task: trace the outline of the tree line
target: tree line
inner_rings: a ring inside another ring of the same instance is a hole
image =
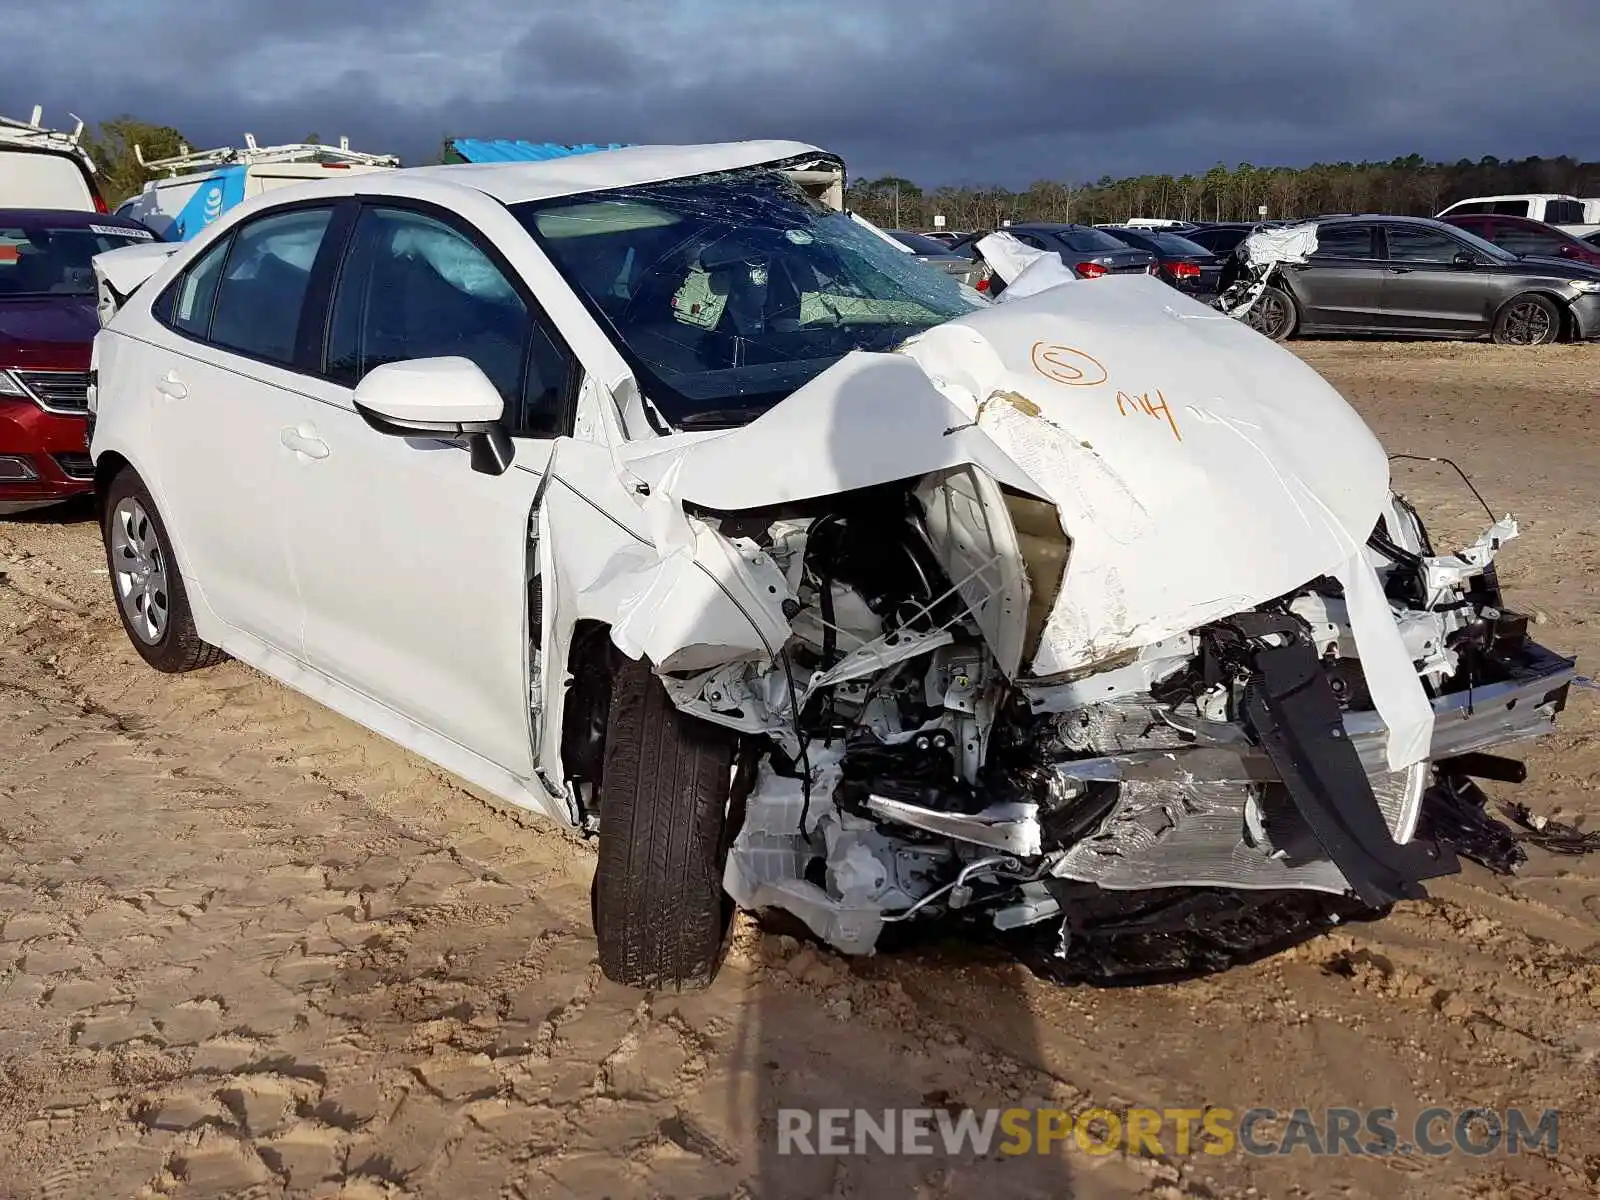
[[[1533,192],[1600,197],[1600,162],[1581,162],[1568,156],[1503,160],[1489,156],[1452,163],[1430,162],[1415,154],[1384,162],[1320,163],[1301,168],[1219,164],[1200,174],[1140,176],[1077,184],[1042,178],[1021,191],[994,186],[944,186],[927,189],[908,179],[890,176],[851,183],[846,202],[864,217],[884,227],[930,229],[937,213],[950,229],[997,228],[1005,221],[1105,223],[1139,216],[1202,220],[1254,220],[1264,204],[1271,219],[1339,212],[1377,211],[1408,215],[1432,215],[1451,202],[1472,195]],[[112,207],[139,191],[151,175],[139,163],[133,147],[142,146],[146,160],[172,156],[186,139],[173,127],[147,123],[125,115],[105,121],[84,136],[84,145],[98,165],[101,188]]]
[[[847,192],[848,206],[877,225],[927,230],[941,214],[948,229],[998,228],[1005,221],[1101,223],[1136,217],[1161,217],[1197,221],[1258,219],[1262,205],[1272,220],[1344,212],[1381,212],[1429,217],[1454,201],[1478,194],[1557,193],[1587,198],[1600,196],[1600,162],[1582,162],[1567,156],[1502,160],[1489,156],[1452,163],[1430,162],[1414,154],[1385,162],[1319,163],[1303,168],[1218,164],[1202,174],[1148,175],[1078,184],[1042,179],[1019,191],[990,186],[948,186],[926,189],[905,178],[889,176],[852,183]]]

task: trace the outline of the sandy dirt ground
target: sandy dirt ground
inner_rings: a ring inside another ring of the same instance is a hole
[[[1594,1194],[1600,1178],[1600,860],[1532,853],[1519,875],[1500,879],[1473,865],[1381,923],[1352,926],[1251,966],[1192,983],[1114,990],[1052,986],[993,956],[952,948],[850,963],[742,925],[726,971],[703,994],[642,996],[600,978],[589,929],[590,849],[559,831],[497,808],[450,777],[234,662],[176,679],[149,672],[129,648],[112,609],[96,526],[80,512],[0,523],[0,688],[0,1196],[346,1196],[350,1197],[1257,1196],[1537,1197]],[[1371,419],[1391,450],[1455,457],[1495,508],[1518,514],[1524,533],[1500,558],[1511,603],[1537,613],[1542,641],[1600,663],[1600,347],[1508,351],[1492,347],[1321,343],[1299,349]],[[1560,1149],[1518,1157],[1267,1158],[1166,1154],[797,1158],[776,1154],[777,1108],[925,1106],[1395,1107],[1404,1121],[1426,1105],[1560,1108]],[[1600,724],[1592,692],[1576,692],[1557,736],[1533,749],[1521,800],[1579,825],[1600,821]],[[1486,522],[1469,492],[1442,467],[1397,463],[1396,477],[1439,535],[1471,536]]]

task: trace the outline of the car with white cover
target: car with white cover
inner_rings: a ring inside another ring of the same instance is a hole
[[[1376,912],[1457,865],[1450,841],[1424,818],[1428,802],[1473,806],[1473,779],[1502,768],[1488,749],[1551,729],[1575,663],[1536,644],[1500,596],[1491,561],[1517,528],[1505,517],[1461,554],[1437,553],[1370,429],[1321,376],[1266,338],[1146,275],[1079,281],[1057,255],[1013,243],[990,257],[1009,285],[995,304],[805,194],[800,181],[834,158],[799,142],[750,142],[692,147],[634,147],[547,162],[419,168],[289,187],[241,204],[168,257],[134,250],[103,255],[91,442],[113,598],[135,649],[157,670],[186,672],[231,654],[504,799],[598,836],[594,915],[603,971],[634,986],[695,986],[715,975],[735,906],[785,912],[842,952],[869,953],[889,928],[958,921],[1071,953],[1113,933],[1224,930]]]

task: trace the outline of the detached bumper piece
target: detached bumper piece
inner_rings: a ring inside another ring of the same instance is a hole
[[[1421,841],[1400,845],[1393,840],[1360,757],[1346,733],[1338,700],[1312,646],[1302,642],[1258,651],[1254,661],[1259,675],[1244,699],[1247,718],[1318,844],[1345,876],[1358,899],[1373,907],[1425,895],[1420,880],[1457,871],[1456,857],[1445,849]]]

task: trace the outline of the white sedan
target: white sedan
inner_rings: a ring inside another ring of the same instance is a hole
[[[543,163],[421,168],[286,188],[240,206],[176,252],[103,255],[91,442],[114,596],[134,647],[156,669],[181,672],[235,656],[508,800],[599,835],[595,917],[603,970],[637,986],[704,984],[716,972],[734,905],[787,910],[840,950],[867,953],[890,922],[958,917],[1039,930],[1061,944],[1188,897],[1323,896],[1336,911],[1378,908],[1454,865],[1449,851],[1417,831],[1426,788],[1470,789],[1471,751],[1549,729],[1574,670],[1499,609],[1489,560],[1515,526],[1502,522],[1463,556],[1436,557],[1367,426],[1320,377],[1277,346],[1148,278],[1065,281],[1023,252],[1003,301],[993,304],[814,196],[842,166],[816,147],[772,142],[616,150]]]

